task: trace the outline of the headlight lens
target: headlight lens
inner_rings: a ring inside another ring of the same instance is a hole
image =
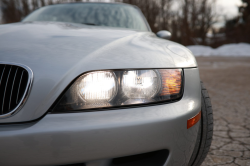
[[[130,71],[125,71],[122,78],[122,91],[126,97],[134,99],[140,98],[139,99],[143,98],[149,99],[153,97],[158,92],[160,85],[160,78],[154,70],[134,70]]]
[[[79,77],[70,87],[55,105],[52,109],[53,112],[82,111],[81,110],[101,108],[122,106],[154,103],[175,100],[180,99],[182,95],[182,90],[183,74],[181,69],[160,69],[158,70],[123,70],[103,71],[99,71],[89,72]]]
[[[92,72],[84,75],[78,79],[77,86],[77,90],[79,94],[79,95],[83,100],[85,103],[100,102],[108,102],[112,100],[116,94],[117,92],[117,87],[116,80],[115,76],[113,72],[99,71],[97,72]]]

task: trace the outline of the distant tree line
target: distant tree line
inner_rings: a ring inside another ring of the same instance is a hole
[[[123,2],[138,6],[142,11],[148,21],[153,32],[157,32],[161,30],[169,30],[172,34],[172,40],[185,45],[195,45],[193,44],[211,45],[215,47],[222,44],[230,42],[250,42],[249,32],[250,28],[250,9],[250,0],[241,0],[244,2],[244,6],[239,7],[240,17],[235,18],[227,21],[225,28],[220,30],[220,32],[226,34],[226,38],[217,42],[212,42],[208,40],[207,33],[212,30],[213,23],[215,23],[217,15],[214,11],[215,7],[215,0],[110,0],[114,2]],[[48,5],[53,4],[67,2],[88,1],[90,0],[0,0],[0,5],[2,13],[2,23],[11,23],[20,21],[31,12],[38,8]],[[103,0],[95,0],[99,2]],[[244,34],[248,32],[248,36]],[[214,31],[214,34],[219,32]]]
[[[215,4],[215,0],[152,0],[148,1],[142,0],[123,0],[123,2],[135,5],[139,7],[142,11],[147,19],[151,27],[153,32],[156,32],[160,30],[169,30],[172,34],[172,40],[185,45],[201,44],[205,45],[207,44],[206,39],[206,35],[214,22],[216,16],[213,10]]]
[[[224,27],[222,30],[222,31],[226,33],[228,43],[234,43],[243,42],[250,43],[250,0],[242,0],[243,3],[244,4],[238,7],[239,11],[239,16],[236,17],[232,19],[226,21],[225,29]]]

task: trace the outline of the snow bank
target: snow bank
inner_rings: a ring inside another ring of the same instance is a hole
[[[191,46],[187,46],[187,48],[191,50],[195,56],[235,56],[245,56],[250,57],[250,44],[244,43],[240,43],[238,44],[227,44],[222,46],[215,49],[212,48],[208,46],[195,45]]]

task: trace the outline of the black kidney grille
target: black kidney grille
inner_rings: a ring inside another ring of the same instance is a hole
[[[3,64],[0,64],[0,115],[3,115],[8,113],[12,111],[18,106],[26,92],[28,82],[29,78],[29,74],[26,69],[23,68],[19,66]]]

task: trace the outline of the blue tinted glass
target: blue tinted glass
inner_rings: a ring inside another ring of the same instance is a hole
[[[44,7],[32,13],[22,21],[47,21],[68,22],[85,24],[101,26],[116,27],[132,29],[143,31],[149,31],[142,16],[138,10],[132,6],[119,4],[97,3],[74,3],[70,4],[65,4],[55,5]]]

